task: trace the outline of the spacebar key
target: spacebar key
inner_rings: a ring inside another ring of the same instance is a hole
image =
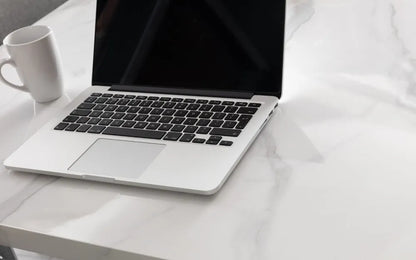
[[[120,128],[111,127],[107,127],[102,133],[102,134],[115,135],[122,136],[135,137],[142,138],[157,139],[161,139],[166,133],[167,132],[159,131],[152,131],[136,129]]]

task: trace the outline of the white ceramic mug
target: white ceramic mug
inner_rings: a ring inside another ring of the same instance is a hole
[[[52,31],[48,26],[37,25],[20,28],[19,29],[7,35],[3,42],[11,58],[0,59],[0,81],[13,88],[30,93],[35,100],[40,103],[54,100],[60,97],[63,92],[63,87],[62,66],[60,56],[54,35]],[[18,74],[23,86],[16,85],[5,78],[1,71],[2,67],[6,64],[9,64],[16,68]]]

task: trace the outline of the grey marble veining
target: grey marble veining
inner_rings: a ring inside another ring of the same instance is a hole
[[[283,95],[279,110],[254,143],[218,195],[208,197],[12,172],[0,167],[0,242],[69,259],[133,259],[137,256],[176,259],[413,259],[416,255],[414,243],[416,236],[416,163],[416,35],[414,30],[416,3],[412,0],[288,0],[285,64]],[[66,96],[50,105],[35,105],[26,94],[0,86],[0,159],[4,159],[44,123],[88,85],[91,77],[93,1],[72,0],[38,22],[50,25],[55,31],[63,54],[66,82]],[[71,253],[70,247],[77,247],[84,257]],[[13,71],[8,67],[4,72],[13,77]],[[0,47],[0,58],[6,55],[4,49]],[[54,240],[55,246],[48,246]]]

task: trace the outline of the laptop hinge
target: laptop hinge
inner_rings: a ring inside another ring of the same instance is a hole
[[[253,93],[237,91],[208,90],[200,89],[189,89],[169,87],[156,87],[140,86],[118,85],[112,85],[109,91],[117,91],[140,92],[148,93],[167,94],[174,94],[183,95],[200,96],[219,97],[236,98],[247,99],[251,99],[254,94]]]

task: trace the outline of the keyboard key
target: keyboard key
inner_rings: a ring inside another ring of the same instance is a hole
[[[142,109],[138,112],[141,114],[149,114],[150,113],[152,109],[151,108],[143,107],[145,108],[140,108]]]
[[[129,128],[133,127],[136,123],[135,121],[125,121],[123,125],[122,126],[122,127]]]
[[[238,116],[238,114],[227,114],[227,117],[226,115],[225,120],[235,120],[233,121],[237,120]]]
[[[67,116],[63,121],[63,122],[67,122],[71,123],[76,121],[80,118],[77,116]]]
[[[169,134],[168,132],[163,140],[177,141],[180,137],[182,135],[181,133],[173,132],[169,132]]]
[[[62,130],[66,128],[69,124],[67,123],[60,123],[53,129],[58,130]]]
[[[134,127],[134,128],[138,128],[141,129],[145,128],[148,124],[147,122],[137,122],[135,126]]]
[[[222,141],[221,140],[220,145],[225,146],[230,146],[234,143],[231,141]]]
[[[126,95],[125,98],[130,99],[134,99],[135,97],[135,95]]]
[[[174,126],[171,124],[162,124],[159,128],[158,130],[163,131],[168,131]]]
[[[159,131],[152,131],[139,129],[129,128],[122,128],[108,127],[104,130],[103,134],[114,135],[122,136],[135,137],[141,138],[156,139],[161,139],[166,133],[167,132]]]
[[[160,116],[152,115],[153,116],[149,116],[147,120],[149,122],[157,122],[161,117]]]
[[[165,103],[163,106],[163,108],[172,108],[177,104],[173,102],[167,102],[169,103]]]
[[[146,99],[154,101],[159,99],[159,97],[155,96],[150,96]]]
[[[248,106],[251,107],[259,107],[262,105],[259,103],[249,103]]]
[[[202,112],[196,111],[189,111],[186,116],[187,117],[194,118],[198,117],[201,113]]]
[[[212,120],[209,126],[212,127],[220,127],[223,123],[225,121],[221,120]]]
[[[221,103],[221,101],[217,100],[212,100],[208,102],[208,104],[217,105]]]
[[[101,118],[109,118],[113,116],[115,114],[112,112],[104,112],[101,116]]]
[[[182,142],[191,142],[192,140],[195,136],[195,134],[184,134],[180,139],[179,141]]]
[[[125,120],[133,120],[136,116],[136,114],[133,114],[129,113],[127,114],[122,118]]]
[[[206,105],[201,105],[201,108],[200,106],[199,111],[210,111],[213,106],[208,104],[204,104]]]
[[[223,101],[222,104],[223,105],[227,106],[234,105],[234,102],[230,101]]]
[[[211,130],[213,128],[209,127],[199,127],[199,129],[197,131],[198,134],[208,134]]]
[[[130,106],[134,106],[135,107],[139,105],[141,101],[139,100],[132,100],[127,104]]]
[[[169,101],[172,99],[169,97],[162,97],[158,100],[163,101]]]
[[[162,106],[164,103],[160,101],[156,101],[152,103],[151,107],[158,108],[162,107]]]
[[[199,138],[194,138],[192,142],[193,143],[204,143],[205,141],[205,139]]]
[[[166,116],[162,117],[159,121],[161,123],[170,123],[172,121],[173,117],[167,117]]]
[[[237,113],[242,114],[253,114],[259,109],[252,107],[240,107],[237,111]]]
[[[70,115],[79,116],[88,116],[91,112],[90,110],[76,109],[70,113],[72,114]]]
[[[138,115],[137,116],[134,120],[137,121],[145,121],[149,116],[148,115],[140,114]]]
[[[130,108],[127,106],[120,106],[115,110],[118,112],[125,112]]]
[[[94,103],[97,99],[97,97],[88,97],[87,100],[86,98],[84,102],[89,103]]]
[[[79,109],[91,109],[96,105],[92,103],[83,103],[79,105],[78,108]]]
[[[196,110],[201,106],[198,104],[189,104],[187,108],[187,110]]]
[[[207,119],[211,118],[211,116],[215,113],[209,112],[202,112],[199,117],[202,118],[206,118]]]
[[[235,127],[235,129],[244,129],[246,127],[247,123],[248,122],[239,122]]]
[[[198,126],[207,126],[211,121],[212,120],[206,119],[201,119],[195,124]]]
[[[105,128],[104,126],[93,126],[86,132],[91,133],[98,134],[102,132]]]
[[[109,119],[102,119],[98,124],[102,126],[106,126],[112,123],[113,120]]]
[[[176,124],[182,124],[185,119],[186,118],[180,117],[175,117],[171,122],[171,123]]]
[[[175,107],[175,109],[185,109],[188,105],[189,104],[183,103],[178,103]]]
[[[240,115],[238,119],[238,121],[243,122],[247,122],[254,116],[250,115],[246,115],[242,114],[244,115]]]
[[[152,103],[152,101],[144,101],[140,103],[140,106],[143,107],[149,107]]]
[[[98,97],[96,96],[101,96],[101,93],[92,93],[91,96]]]
[[[78,132],[85,132],[92,126],[90,125],[82,125],[75,131]]]
[[[99,123],[100,121],[100,119],[98,118],[91,118],[88,122],[88,124],[94,125]]]
[[[178,110],[174,115],[178,117],[182,117],[187,116],[185,115],[189,112],[185,110]]]
[[[172,101],[175,102],[182,102],[183,100],[183,98],[172,98]]]
[[[160,115],[163,111],[163,109],[158,108],[154,108],[150,113],[150,114],[155,115]]]
[[[163,115],[170,116],[175,115],[173,114],[177,111],[173,109],[167,109],[161,114]]]
[[[122,98],[125,96],[121,94],[116,94],[112,97],[117,98]]]
[[[83,124],[87,122],[88,122],[89,118],[87,117],[81,117],[78,121],[77,119],[77,123]]]
[[[185,99],[184,102],[187,103],[193,103],[197,100],[193,99]]]
[[[171,130],[171,131],[178,132],[182,132],[182,130],[186,127],[183,125],[174,125],[174,126]]]
[[[155,130],[162,124],[158,123],[149,123],[147,127],[146,128],[146,129],[151,130]]]
[[[112,119],[120,119],[124,117],[126,115],[123,113],[115,113],[112,117]]]
[[[197,121],[197,119],[191,118],[187,118],[183,123],[183,124],[188,125],[194,125]]]
[[[95,100],[95,103],[100,104],[102,104],[108,101],[108,98],[99,98]]]
[[[220,142],[218,140],[214,140],[208,139],[206,142],[206,144],[216,145]]]
[[[222,126],[222,128],[234,128],[236,126],[237,122],[235,121],[225,121],[225,122]]]
[[[195,132],[198,128],[199,127],[193,126],[188,126],[182,131],[185,133],[195,133]]]
[[[212,118],[213,119],[222,119],[227,115],[224,113],[215,113]]]
[[[202,100],[200,99],[196,101],[196,103],[201,104],[207,104],[208,102],[208,100]]]
[[[110,98],[106,103],[107,104],[111,104],[112,105],[116,104],[119,100],[119,99],[114,98]]]
[[[235,113],[237,111],[238,107],[232,106],[227,106],[224,111],[224,112],[229,113]]]
[[[102,104],[98,104],[94,106],[93,110],[104,110],[106,107],[106,105]]]
[[[114,126],[121,126],[124,122],[124,120],[115,120],[109,125]]]
[[[220,141],[222,138],[222,136],[219,136],[213,135],[209,137],[209,140],[213,140]]]
[[[247,106],[247,102],[236,102],[236,104],[234,105],[239,106]]]
[[[143,100],[147,98],[148,97],[144,96],[140,95],[141,96],[136,96],[136,99]]]
[[[106,93],[101,95],[103,96],[101,97],[112,97],[112,94]]]
[[[213,112],[222,112],[225,108],[226,107],[221,105],[217,105],[215,106],[210,110]]]
[[[209,133],[212,135],[226,136],[235,137],[239,136],[239,135],[241,132],[241,130],[230,129],[218,128],[213,128],[211,132]]]
[[[129,113],[136,113],[141,109],[138,107],[131,107],[126,111]]]
[[[103,110],[106,111],[116,111],[114,110],[118,107],[115,105],[107,105],[107,107]]]

